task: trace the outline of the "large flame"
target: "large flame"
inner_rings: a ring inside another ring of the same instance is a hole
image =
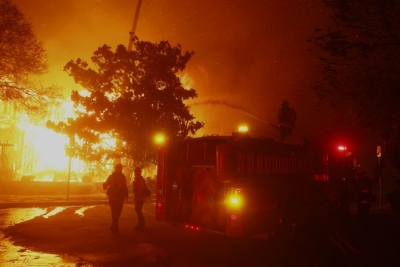
[[[53,131],[45,126],[48,119],[56,123],[63,121],[75,116],[75,112],[73,104],[70,100],[59,100],[57,104],[50,108],[47,118],[40,122],[32,122],[27,114],[14,119],[14,124],[18,130],[18,134],[14,136],[13,140],[15,155],[10,165],[16,175],[17,180],[24,178],[31,180],[38,181],[65,181],[78,182],[83,181],[83,177],[88,176],[86,163],[78,159],[69,157],[66,152],[69,144],[69,140],[68,136]],[[108,172],[112,171],[114,163],[111,159],[110,161],[103,164],[107,170],[94,177],[91,177],[93,182],[104,180],[104,176]],[[96,146],[111,147],[116,148],[116,140],[107,135],[101,135],[102,142]],[[187,89],[192,88],[194,82],[187,73],[181,77],[182,85]],[[154,177],[155,171],[151,169],[144,171],[146,177]],[[90,92],[84,90],[79,93],[83,96],[89,96]],[[4,118],[12,117],[10,110],[9,114],[0,114]],[[107,95],[111,100],[114,96],[112,95]]]
[[[85,162],[78,159],[67,156],[66,149],[69,144],[69,139],[66,135],[54,132],[45,126],[45,121],[50,120],[55,122],[66,121],[68,117],[74,117],[74,113],[73,103],[69,100],[60,100],[55,106],[51,107],[48,117],[42,121],[33,123],[26,114],[19,117],[15,122],[19,133],[14,140],[17,160],[12,164],[18,180],[23,177],[29,177],[35,181],[66,181],[69,177],[71,182],[80,181],[86,175],[85,170]],[[115,141],[107,136],[103,136],[103,145],[110,147],[115,147]],[[87,91],[83,91],[81,95],[87,95]],[[97,178],[102,180],[102,177]]]
[[[32,160],[37,163],[35,167],[35,171],[42,171],[46,169],[51,169],[61,171],[65,170],[66,166],[68,166],[68,162],[69,158],[66,156],[65,149],[66,145],[68,145],[68,137],[65,135],[57,133],[44,127],[25,122],[25,123],[22,122],[17,125],[24,133],[25,137],[24,144],[25,148],[31,150],[32,156],[29,160]]]
[[[21,147],[21,162],[20,166],[17,170],[18,176],[34,176],[34,181],[65,181],[72,172],[72,181],[81,181],[81,178],[84,174],[84,163],[77,159],[72,159],[67,156],[66,149],[69,143],[69,139],[66,135],[55,132],[45,127],[44,122],[35,124],[30,122],[29,118],[25,115],[17,122],[17,126],[21,133],[22,140],[17,140]],[[49,118],[53,121],[61,121],[73,115],[72,103],[66,100],[49,114]]]

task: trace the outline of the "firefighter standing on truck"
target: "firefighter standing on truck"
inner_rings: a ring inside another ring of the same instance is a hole
[[[278,112],[278,119],[279,129],[281,140],[281,142],[288,136],[292,134],[297,119],[297,115],[294,109],[290,107],[289,108],[289,103],[287,100],[283,100],[280,108]]]

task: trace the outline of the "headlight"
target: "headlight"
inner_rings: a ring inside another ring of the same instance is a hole
[[[242,198],[240,196],[236,195],[232,195],[227,198],[227,204],[232,208],[238,208],[242,206],[243,202]]]
[[[239,198],[237,197],[232,197],[230,200],[231,204],[236,205],[240,204],[239,203]]]

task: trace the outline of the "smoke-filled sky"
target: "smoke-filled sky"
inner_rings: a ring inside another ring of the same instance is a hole
[[[318,61],[307,50],[307,38],[315,28],[326,25],[329,20],[329,12],[320,0],[221,0],[211,1],[189,0],[143,0],[137,26],[136,35],[142,40],[157,42],[167,39],[172,45],[181,44],[184,50],[196,52],[184,73],[191,79],[191,86],[196,89],[199,95],[191,109],[194,115],[207,124],[200,134],[229,134],[237,129],[238,123],[245,122],[259,134],[277,137],[277,131],[267,123],[277,122],[277,111],[283,98],[287,99],[298,114],[296,134],[303,136],[317,133],[312,127],[322,119],[322,114],[317,111],[317,99],[311,88],[318,76],[317,67]],[[94,51],[105,43],[115,49],[119,43],[127,46],[137,4],[136,0],[12,0],[30,20],[39,40],[43,42],[48,55],[49,73],[41,79],[45,85],[56,84],[65,89],[67,97],[72,90],[81,88],[63,71],[63,67],[68,61],[80,58],[89,61]]]

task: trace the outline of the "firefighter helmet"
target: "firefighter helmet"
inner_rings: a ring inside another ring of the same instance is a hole
[[[115,169],[122,169],[124,166],[121,164],[119,163],[115,165]]]

